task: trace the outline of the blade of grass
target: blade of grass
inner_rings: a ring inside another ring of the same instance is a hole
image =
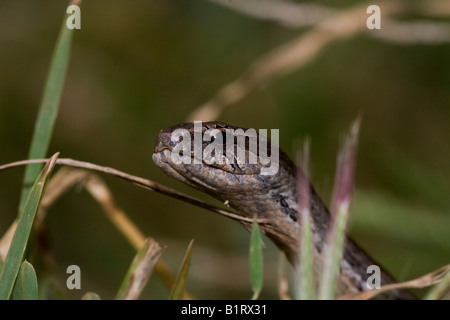
[[[330,300],[335,298],[340,269],[340,264],[343,254],[346,226],[349,214],[349,206],[341,206],[336,213],[336,219],[337,221],[331,234],[325,253],[324,267],[321,279],[321,284],[319,290],[319,299],[324,300]]]
[[[341,150],[338,156],[336,173],[331,210],[332,220],[330,228],[327,235],[327,244],[324,250],[324,265],[319,290],[319,299],[324,300],[334,299],[339,278],[340,268],[344,248],[346,227],[349,220],[355,162],[355,157],[360,121],[359,117],[353,124]]]
[[[186,281],[188,274],[191,256],[192,249],[194,241],[195,240],[191,240],[189,244],[182,263],[178,272],[176,280],[169,297],[169,300],[182,300],[186,282]]]
[[[101,300],[100,296],[96,293],[91,292],[87,292],[87,293],[83,295],[82,300]]]
[[[450,268],[448,268],[445,275],[440,282],[428,291],[424,298],[424,300],[437,300],[444,296],[446,293],[450,291]]]
[[[66,295],[67,290],[66,283],[62,284],[56,282],[48,276],[44,274],[44,275],[40,276],[38,284],[38,300],[67,300],[68,298]]]
[[[70,55],[71,45],[73,30],[66,28],[66,22],[68,15],[66,15],[63,21],[55,48],[53,52],[40,106],[38,117],[36,120],[28,156],[29,159],[42,158],[46,155],[50,141],[55,121],[57,115]],[[22,191],[19,204],[19,211],[18,218],[22,215],[29,192],[32,185],[42,167],[40,164],[32,164],[27,166],[25,171]]]
[[[252,300],[257,300],[262,289],[263,283],[263,262],[262,245],[261,232],[258,224],[255,218],[252,224],[250,245],[249,254],[249,261],[250,277],[253,293]]]
[[[25,251],[34,220],[44,193],[47,181],[56,163],[59,153],[52,156],[43,169],[34,184],[26,201],[23,214],[20,218],[9,249],[2,269],[0,272],[0,300],[5,300],[9,299],[24,256]]]
[[[116,296],[116,300],[137,300],[148,281],[155,265],[162,253],[163,249],[153,238],[147,238],[142,247],[137,253],[132,262],[122,283]]]
[[[101,206],[106,215],[118,230],[121,231],[124,236],[137,251],[142,247],[145,241],[145,237],[143,233],[125,212],[117,204],[111,191],[103,180],[95,174],[89,173],[89,178],[84,180],[84,185],[86,189],[91,195]],[[163,258],[159,258],[155,266],[155,272],[163,281],[168,288],[172,288],[175,282],[175,277],[170,270]],[[194,299],[186,289],[184,295],[184,299],[189,300]],[[56,175],[61,174],[62,168]],[[67,180],[67,178],[63,176],[61,179]],[[66,172],[70,173],[71,171]]]
[[[13,300],[38,300],[38,286],[36,274],[34,268],[31,263],[26,260],[22,262],[18,276],[16,281],[14,287],[12,295]]]
[[[366,291],[355,294],[350,293],[339,297],[339,300],[367,300],[372,298],[382,293],[398,289],[419,288],[423,288],[434,285],[438,284],[439,285],[448,280],[448,278],[446,279],[450,273],[450,264],[449,264],[422,276],[418,278],[411,280],[399,283],[393,283],[384,285],[380,288]]]
[[[296,268],[296,290],[296,299],[311,300],[315,298],[314,264],[314,245],[312,231],[310,212],[310,199],[309,160],[309,142],[307,139],[304,144],[302,167],[304,168],[302,172],[299,165],[297,167],[297,185],[299,206],[299,210],[301,225],[300,255],[299,262]]]

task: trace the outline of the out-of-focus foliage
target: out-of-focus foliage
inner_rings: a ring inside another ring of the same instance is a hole
[[[408,279],[430,271],[448,263],[450,216],[450,144],[450,44],[418,45],[397,45],[361,35],[331,44],[306,66],[272,82],[225,110],[218,120],[246,127],[280,129],[280,144],[287,153],[294,155],[293,142],[308,135],[311,139],[312,180],[325,201],[329,202],[340,136],[359,113],[363,114],[356,167],[356,196],[353,202],[352,232],[360,243],[399,278]],[[159,130],[185,120],[192,111],[209,99],[223,86],[241,75],[254,60],[304,32],[246,16],[207,1],[109,1],[84,1],[81,8],[82,30],[75,30],[68,74],[49,153],[61,152],[60,156],[93,162],[149,178],[205,199],[210,199],[167,177],[154,166],[151,158],[154,141]],[[203,210],[136,187],[113,178],[105,177],[119,204],[145,233],[168,246],[163,255],[175,274],[190,239],[196,238],[186,287],[194,296],[202,298],[248,298],[250,283],[247,262],[249,234],[236,223]],[[67,4],[63,1],[0,1],[0,164],[26,158],[51,55]],[[47,216],[45,242],[53,257],[54,275],[64,284],[66,266],[76,263],[82,270],[82,292],[92,291],[107,299],[113,297],[134,254],[133,249],[103,215],[97,204],[83,191],[74,190],[58,201]],[[23,170],[14,169],[0,173],[0,235],[5,232],[17,214]],[[276,249],[266,240],[263,290],[260,298],[276,298]],[[170,292],[153,275],[142,298],[166,298]]]

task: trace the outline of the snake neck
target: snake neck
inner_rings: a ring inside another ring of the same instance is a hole
[[[295,267],[299,263],[300,249],[301,226],[299,212],[299,205],[302,201],[297,191],[297,176],[301,173],[290,160],[285,160],[284,164],[275,177],[269,177],[257,175],[251,178],[255,180],[252,185],[257,186],[257,190],[252,190],[248,192],[233,193],[227,194],[221,193],[212,195],[223,201],[227,201],[231,207],[248,217],[254,217],[263,218],[271,222],[262,229],[266,234],[285,254],[290,263]],[[360,247],[351,239],[351,238],[346,237],[346,242],[341,263],[341,274],[338,286],[338,294],[363,292],[368,289],[366,283],[368,277],[367,268],[372,265],[380,266]],[[323,265],[323,253],[326,246],[326,239],[331,219],[329,211],[310,183],[309,205],[312,222],[312,229],[314,245],[315,275],[320,276]],[[381,268],[381,285],[395,282],[394,278]],[[396,292],[395,294],[404,299],[413,298],[408,292]]]

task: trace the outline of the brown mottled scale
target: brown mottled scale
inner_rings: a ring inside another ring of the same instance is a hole
[[[300,225],[298,217],[297,170],[294,164],[282,150],[276,147],[279,152],[279,169],[275,175],[265,175],[261,174],[262,163],[252,164],[248,163],[250,149],[247,142],[244,148],[247,162],[238,164],[225,161],[221,164],[214,163],[208,164],[198,157],[199,153],[194,153],[194,123],[183,123],[160,131],[154,150],[153,160],[166,174],[214,197],[224,202],[244,216],[251,217],[265,218],[270,222],[268,226],[262,226],[263,231],[285,254],[291,264],[295,266],[299,251],[299,241]],[[337,294],[355,293],[367,290],[366,281],[368,275],[366,271],[369,265],[379,265],[362,249],[347,237],[343,259],[341,263],[341,275]],[[315,246],[315,262],[316,274],[320,271],[322,265],[321,256],[325,242],[325,238],[330,219],[330,213],[311,185],[310,205],[313,222],[313,234]],[[172,161],[171,154],[172,148],[184,138],[174,139],[172,133],[178,129],[184,129],[191,139],[191,164],[176,164]],[[213,129],[218,129],[213,134],[222,134],[223,140],[227,139],[226,130],[248,129],[233,126],[220,122],[203,122],[201,128],[202,134]],[[413,297],[409,292],[400,290],[393,292],[394,298],[401,299],[412,299]],[[382,270],[381,284],[396,282],[386,271]],[[209,138],[201,143],[202,150],[212,142]]]

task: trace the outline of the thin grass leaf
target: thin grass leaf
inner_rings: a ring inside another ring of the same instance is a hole
[[[259,224],[254,220],[252,224],[251,237],[250,243],[249,258],[250,277],[253,293],[252,300],[256,300],[258,298],[263,286],[263,263],[262,244],[261,233],[259,228]]]
[[[58,111],[68,64],[70,55],[73,30],[67,28],[66,23],[68,15],[66,15],[63,21],[54,51],[53,52],[40,106],[38,116],[36,120],[28,156],[29,159],[34,159],[45,158],[53,131],[55,121]],[[31,164],[26,167],[24,177],[23,186],[19,206],[19,218],[23,213],[25,203],[33,183],[42,167],[42,165],[36,164]]]
[[[137,300],[148,281],[155,265],[162,253],[163,249],[153,238],[147,238],[144,243],[141,249],[138,251],[131,264],[116,296],[116,300]]]
[[[300,291],[298,295],[298,299],[307,300],[311,300],[315,298],[315,294],[314,267],[314,251],[313,247],[314,245],[312,233],[312,227],[309,216],[304,213],[302,214],[306,216],[304,219],[301,231],[302,233],[302,239],[301,260],[302,262],[300,268]]]
[[[15,283],[12,295],[13,300],[38,300],[38,286],[36,274],[32,264],[25,260],[22,262],[20,270],[17,278]]]
[[[64,288],[59,287],[58,284],[54,282],[50,279],[44,275],[40,276],[38,284],[38,300],[67,300],[68,298],[66,295],[67,289],[66,285]]]
[[[341,206],[338,211],[336,218],[337,222],[330,237],[331,241],[328,242],[329,244],[325,252],[324,270],[322,274],[319,295],[319,299],[326,300],[334,299],[338,282],[340,269],[340,264],[342,260],[347,220],[349,216],[349,206]]]
[[[296,268],[296,299],[311,300],[315,298],[314,262],[314,245],[312,231],[312,226],[310,214],[310,199],[309,160],[309,142],[307,139],[304,144],[302,167],[303,167],[303,172],[298,165],[297,174],[297,184],[299,207],[299,211],[301,223],[300,255],[298,264]]]
[[[339,300],[367,300],[372,298],[384,292],[388,292],[393,290],[402,289],[419,288],[423,288],[434,285],[442,283],[449,280],[445,278],[450,274],[450,264],[447,265],[442,267],[418,278],[411,280],[399,283],[393,283],[384,285],[380,288],[366,291],[354,294],[350,293],[339,297]]]
[[[319,299],[324,300],[334,299],[339,279],[340,267],[344,249],[346,228],[350,213],[350,203],[351,203],[356,150],[360,121],[359,117],[352,125],[350,132],[338,156],[336,175],[331,208],[332,222],[327,235],[327,244],[324,251],[324,263],[319,290]]]
[[[96,293],[92,292],[87,292],[86,295],[85,293],[81,299],[82,300],[101,300],[100,296]]]
[[[13,237],[2,269],[0,272],[0,300],[6,300],[10,298],[13,288],[15,282],[21,266],[34,220],[44,193],[48,179],[56,163],[59,153],[52,156],[43,169],[32,187],[24,208],[24,211],[18,222],[16,230]]]
[[[191,254],[194,241],[193,239],[192,239],[189,244],[182,263],[178,272],[176,280],[169,297],[169,300],[181,300],[183,297],[187,278],[190,264]]]
[[[424,300],[437,300],[443,297],[446,293],[450,291],[450,268],[449,268],[444,272],[446,272],[444,277],[440,280],[440,282],[428,291],[424,298]]]
[[[1,256],[0,257],[0,272],[1,272],[3,265],[3,260]]]

